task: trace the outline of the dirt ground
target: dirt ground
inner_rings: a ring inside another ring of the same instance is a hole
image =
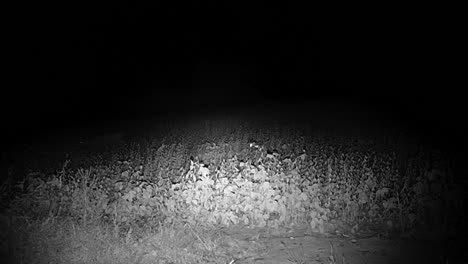
[[[415,239],[408,239],[373,236],[365,238],[323,235],[309,232],[305,229],[292,229],[282,234],[276,234],[259,229],[231,229],[225,233],[237,241],[244,241],[243,245],[237,244],[237,252],[232,252],[233,259],[231,264],[250,263],[264,264],[295,263],[327,263],[344,263],[351,264],[358,263],[362,264],[369,263],[411,264],[416,263],[464,263],[462,256],[464,252],[457,251],[453,242],[432,240],[427,238]]]

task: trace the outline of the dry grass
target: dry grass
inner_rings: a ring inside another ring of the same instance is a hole
[[[235,257],[232,252],[246,252],[240,242],[234,243],[233,239],[212,231],[207,231],[199,227],[179,226],[162,227],[158,230],[152,230],[148,229],[129,232],[122,229],[118,236],[112,227],[97,224],[77,225],[68,220],[53,218],[49,218],[38,221],[23,218],[3,216],[0,221],[0,241],[0,258],[6,263],[68,263],[72,264],[87,263],[93,264],[116,263],[136,263],[140,264],[149,263],[227,263]]]
[[[7,260],[7,263],[132,263],[132,259],[135,255],[133,250],[115,238],[111,232],[103,227],[90,225],[84,227],[75,225],[70,221],[51,218],[40,221],[28,221],[25,219],[11,219],[2,219],[1,227],[2,229],[2,244],[1,249],[2,259]]]

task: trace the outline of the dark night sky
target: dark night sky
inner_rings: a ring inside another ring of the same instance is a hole
[[[75,6],[70,3],[23,7],[16,18],[13,41],[15,62],[12,66],[17,75],[14,85],[4,91],[2,110],[8,132],[19,137],[48,130],[123,119],[147,118],[177,113],[181,116],[199,111],[235,111],[254,106],[282,106],[286,109],[299,105],[328,107],[332,105],[340,111],[360,111],[378,113],[416,128],[455,129],[461,134],[463,100],[447,71],[446,58],[451,56],[446,44],[441,39],[451,42],[450,35],[430,22],[421,23],[410,14],[396,18],[385,13],[361,18],[357,15],[339,19],[322,15],[321,8],[290,3],[242,6],[233,2],[199,3],[195,1],[156,6],[137,6],[128,3],[103,6]]]

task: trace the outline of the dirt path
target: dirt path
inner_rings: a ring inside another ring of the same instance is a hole
[[[257,254],[251,254],[245,253],[244,256],[234,257],[234,263],[249,263],[266,264],[295,263],[299,264],[312,263],[321,263],[325,264],[334,263],[360,264],[369,263],[411,264],[418,263],[462,263],[454,261],[446,262],[447,258],[447,252],[444,248],[443,243],[438,243],[433,241],[393,239],[374,237],[359,239],[355,239],[343,237],[329,237],[318,234],[307,234],[300,230],[294,230],[282,235],[267,235],[263,230],[245,229],[246,230],[239,229],[237,230],[230,230],[230,235],[234,238],[245,241],[244,247],[244,251],[249,251],[259,245],[263,245],[263,250],[257,250]],[[331,262],[330,257],[333,249],[333,257],[335,262]]]

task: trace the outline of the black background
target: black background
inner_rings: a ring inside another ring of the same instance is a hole
[[[134,119],[148,120],[154,117],[174,115],[178,118],[189,115],[270,107],[292,111],[302,105],[301,111],[344,112],[369,113],[376,119],[387,118],[421,136],[433,135],[444,144],[458,145],[464,143],[465,103],[462,86],[454,81],[459,71],[456,67],[457,55],[454,50],[459,38],[434,14],[376,7],[372,12],[350,12],[344,15],[331,12],[326,15],[323,7],[307,5],[294,2],[278,4],[257,2],[246,5],[227,1],[207,2],[187,2],[138,6],[130,2],[115,2],[107,4],[67,3],[39,3],[17,7],[10,22],[12,35],[5,40],[12,47],[5,51],[14,58],[8,68],[13,71],[13,82],[6,84],[2,92],[2,114],[8,141],[15,141],[56,130]]]

